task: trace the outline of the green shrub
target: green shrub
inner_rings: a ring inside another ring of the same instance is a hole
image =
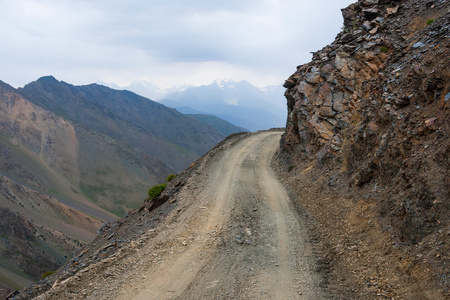
[[[429,25],[434,22],[434,19],[431,19],[427,20],[427,25]]]
[[[385,46],[381,46],[380,48],[380,52],[384,53],[388,51],[388,48]]]
[[[161,195],[161,194],[164,190],[166,186],[166,183],[162,183],[164,184],[156,185],[152,186],[149,190],[148,193],[148,197],[149,201],[153,201],[154,200],[159,196]]]
[[[51,275],[55,273],[55,271],[47,271],[49,272],[44,272],[46,273],[42,274],[41,279],[45,279],[44,278]]]
[[[171,182],[176,176],[177,175],[171,174],[169,175],[168,176],[166,180],[167,182]]]

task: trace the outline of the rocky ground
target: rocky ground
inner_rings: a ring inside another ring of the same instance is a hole
[[[313,54],[313,62],[298,67],[296,71],[285,83],[289,111],[286,133],[282,138],[280,160],[285,172],[291,171],[285,182],[291,182],[293,191],[309,196],[300,199],[317,220],[327,239],[330,261],[349,266],[353,263],[357,266],[351,270],[352,278],[368,295],[417,299],[441,299],[449,296],[450,179],[449,174],[450,133],[449,110],[450,91],[449,70],[449,50],[450,6],[449,1],[383,1],[361,0],[343,10],[344,29],[332,44]]]
[[[233,136],[210,152],[187,171],[176,178],[161,197],[155,203],[147,203],[123,219],[102,228],[93,244],[80,250],[72,261],[57,273],[11,298],[16,299],[188,299],[292,299],[296,298],[309,299],[341,298],[344,292],[341,286],[326,281],[326,264],[321,261],[316,250],[317,237],[309,235],[305,222],[309,222],[305,212],[298,211],[274,173],[271,164],[273,154],[277,151],[281,132],[273,131]]]

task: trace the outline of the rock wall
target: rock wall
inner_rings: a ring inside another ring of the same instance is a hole
[[[344,27],[333,43],[314,53],[312,62],[297,67],[297,71],[285,81],[288,112],[286,131],[280,144],[287,169],[302,163],[312,163],[316,169],[328,178],[326,188],[333,188],[339,191],[354,191],[372,198],[376,201],[380,218],[396,240],[414,251],[428,243],[449,240],[445,233],[450,231],[450,181],[448,173],[450,164],[449,121],[450,92],[449,71],[449,56],[450,2],[441,0],[418,1],[361,0],[343,9]],[[443,242],[439,247],[448,247],[448,243]],[[440,268],[446,264],[440,261]]]

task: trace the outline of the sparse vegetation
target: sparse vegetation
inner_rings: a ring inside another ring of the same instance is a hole
[[[427,20],[427,25],[429,25],[434,22],[434,19],[431,19]]]
[[[157,197],[161,195],[161,194],[164,190],[167,184],[166,183],[162,183],[164,184],[156,185],[152,186],[149,190],[148,193],[148,200],[151,201],[155,200]]]
[[[44,278],[49,276],[55,273],[55,271],[49,271],[44,273],[43,273],[41,277],[41,279],[45,279]]]
[[[386,46],[381,46],[380,48],[380,52],[385,53],[389,50],[388,49]]]
[[[167,182],[171,182],[176,176],[175,174],[172,174],[168,175],[168,176],[166,180]]]
[[[291,172],[295,167],[295,165],[290,165],[288,169],[288,172]]]
[[[153,186],[149,189],[148,194],[148,200],[151,201],[155,200],[158,196],[160,196],[162,192],[163,192],[167,185],[167,183],[162,183],[164,184],[156,185]],[[169,174],[166,179],[167,182],[171,182],[177,176],[174,174]]]

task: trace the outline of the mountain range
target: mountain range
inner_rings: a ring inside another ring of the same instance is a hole
[[[0,265],[0,281],[12,288],[19,288],[39,278],[43,272],[57,269],[77,247],[92,240],[102,223],[116,219],[143,202],[149,187],[165,181],[168,174],[180,172],[229,134],[243,129],[211,116],[186,116],[175,110],[128,91],[120,91],[96,84],[77,86],[46,76],[17,89],[0,81],[0,248],[2,258]],[[197,118],[208,119],[203,122]]]
[[[286,102],[284,95],[285,89],[282,85],[259,88],[246,81],[241,81],[237,82],[229,79],[227,80],[217,80],[208,85],[196,86],[185,86],[166,88],[162,88],[149,82],[143,81],[136,81],[126,88],[127,89],[155,100],[165,105],[176,109],[185,114],[202,114],[213,115],[236,125],[253,131],[285,126]],[[114,88],[119,88],[118,86],[109,85]]]

